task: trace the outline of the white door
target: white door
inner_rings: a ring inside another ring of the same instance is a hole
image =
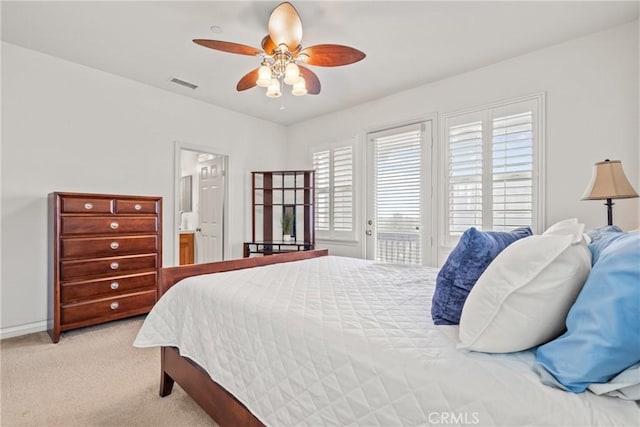
[[[223,156],[216,156],[214,159],[198,162],[199,174],[199,208],[198,213],[199,223],[196,235],[197,263],[203,263],[223,260],[223,225],[225,174]]]
[[[418,264],[429,265],[431,257],[430,248],[431,243],[430,218],[431,185],[430,175],[431,121],[370,133],[367,139],[367,205],[365,229],[367,258],[383,262],[406,264]]]

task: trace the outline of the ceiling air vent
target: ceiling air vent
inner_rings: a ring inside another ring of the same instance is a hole
[[[189,82],[172,76],[170,79],[170,82],[195,90],[199,86],[197,85]]]

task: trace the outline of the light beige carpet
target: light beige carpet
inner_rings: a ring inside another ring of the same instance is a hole
[[[211,420],[176,383],[172,395],[162,398],[158,395],[160,374],[160,353],[158,348],[140,349],[131,346],[144,317],[136,317],[63,333],[59,343],[53,345],[46,331],[0,341],[1,384],[0,423],[3,427],[28,426],[216,426]]]

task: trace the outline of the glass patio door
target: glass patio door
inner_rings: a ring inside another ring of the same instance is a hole
[[[431,195],[428,164],[431,133],[431,122],[424,122],[386,130],[369,134],[367,144],[367,213],[365,226],[367,259],[398,264],[428,264],[425,243],[431,237],[425,214]],[[426,141],[428,135],[429,145]]]

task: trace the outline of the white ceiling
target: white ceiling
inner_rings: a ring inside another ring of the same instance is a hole
[[[197,38],[225,40],[258,47],[267,30],[268,16],[279,1],[234,1],[166,2],[133,1],[117,2],[76,1],[66,2],[2,1],[2,40],[163,89],[284,125],[351,106],[467,71],[573,38],[635,20],[639,13],[639,2],[585,1],[554,2],[358,1],[293,1],[303,22],[303,47],[326,43],[345,44],[361,50],[368,55],[363,61],[348,66],[331,68],[311,67],[321,79],[322,91],[318,96],[293,97],[289,92],[276,100],[265,97],[265,89],[257,87],[238,94],[235,89],[236,83],[245,73],[259,66],[259,58],[215,51],[194,44],[191,40]],[[168,82],[171,76],[195,83],[200,88],[192,90]],[[212,25],[222,27],[222,33],[211,32]]]

